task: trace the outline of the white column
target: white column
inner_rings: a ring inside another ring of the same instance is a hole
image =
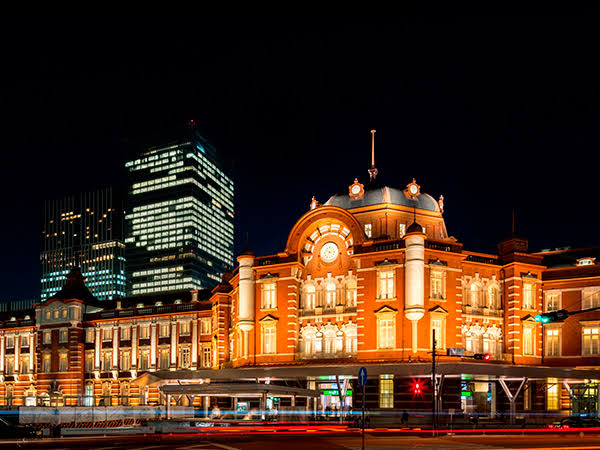
[[[138,343],[137,334],[138,326],[136,325],[132,325],[131,338],[131,344],[132,348],[131,355],[131,367],[136,369],[137,365],[137,361]]]
[[[197,369],[199,365],[198,362],[198,319],[193,319],[191,323],[191,337],[192,341],[191,346],[191,364],[193,369]]]
[[[418,231],[407,233],[404,238],[406,247],[405,256],[405,317],[411,321],[412,331],[412,352],[417,354],[418,344],[418,329],[417,324],[424,314],[424,244],[425,234]]]
[[[29,364],[29,372],[33,374],[34,368],[34,360],[36,352],[35,351],[35,333],[31,332],[29,336],[29,347],[30,351]]]
[[[177,323],[178,322],[174,321],[171,324],[171,330],[170,361],[170,365],[174,367],[176,366],[177,346]]]
[[[156,366],[157,346],[157,324],[153,322],[150,326],[150,368],[155,370]]]
[[[113,336],[113,344],[112,367],[114,368],[118,368],[118,364],[119,360],[118,358],[119,348],[119,328],[115,326],[113,329],[112,338]]]
[[[238,257],[239,267],[239,301],[238,316],[240,329],[247,332],[254,328],[255,310],[255,285],[253,268],[254,260],[254,255],[242,255]]]
[[[3,335],[1,336],[0,337],[0,373],[4,373],[5,350],[5,336]]]
[[[101,332],[101,328],[97,327],[96,326],[95,333],[95,344],[94,363],[95,369],[96,371],[100,370],[101,347],[102,339]]]

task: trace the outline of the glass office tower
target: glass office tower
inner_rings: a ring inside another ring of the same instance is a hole
[[[220,282],[222,274],[233,266],[233,246],[234,188],[231,176],[227,174],[214,148],[193,129],[189,138],[164,146],[151,148],[138,159],[125,163],[130,175],[129,204],[126,216],[126,228],[128,295],[134,295],[188,289],[212,288]]]
[[[125,245],[123,241],[123,213],[120,200],[115,201],[112,188],[89,192],[54,200],[46,201],[44,206],[42,231],[41,272],[41,301],[46,300],[61,289],[71,268],[75,265],[79,265],[89,290],[100,300],[108,300],[125,296]]]

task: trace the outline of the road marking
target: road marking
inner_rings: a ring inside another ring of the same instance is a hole
[[[210,444],[218,447],[221,448],[228,450],[240,450],[239,448],[233,447],[223,444],[215,443],[213,442]]]

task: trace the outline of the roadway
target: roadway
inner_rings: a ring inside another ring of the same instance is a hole
[[[297,433],[292,435],[253,435],[229,437],[225,436],[207,438],[199,435],[171,435],[68,437],[53,439],[39,439],[34,441],[12,440],[0,440],[0,448],[61,449],[93,448],[95,450],[157,450],[161,449],[178,450],[250,450],[283,449],[287,450],[326,449],[361,450],[361,435],[351,435],[324,433]],[[600,433],[565,433],[534,435],[525,433],[521,435],[488,435],[428,437],[366,434],[366,448],[371,450],[410,449],[426,450],[431,449],[459,449],[463,450],[480,449],[492,450],[509,449],[527,449],[600,450]]]

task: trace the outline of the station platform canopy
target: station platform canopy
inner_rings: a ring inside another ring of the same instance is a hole
[[[271,384],[253,383],[218,383],[200,384],[196,383],[194,384],[166,384],[159,387],[160,391],[167,395],[223,396],[252,397],[259,397],[266,395],[281,397],[319,397],[322,392],[314,390]]]

